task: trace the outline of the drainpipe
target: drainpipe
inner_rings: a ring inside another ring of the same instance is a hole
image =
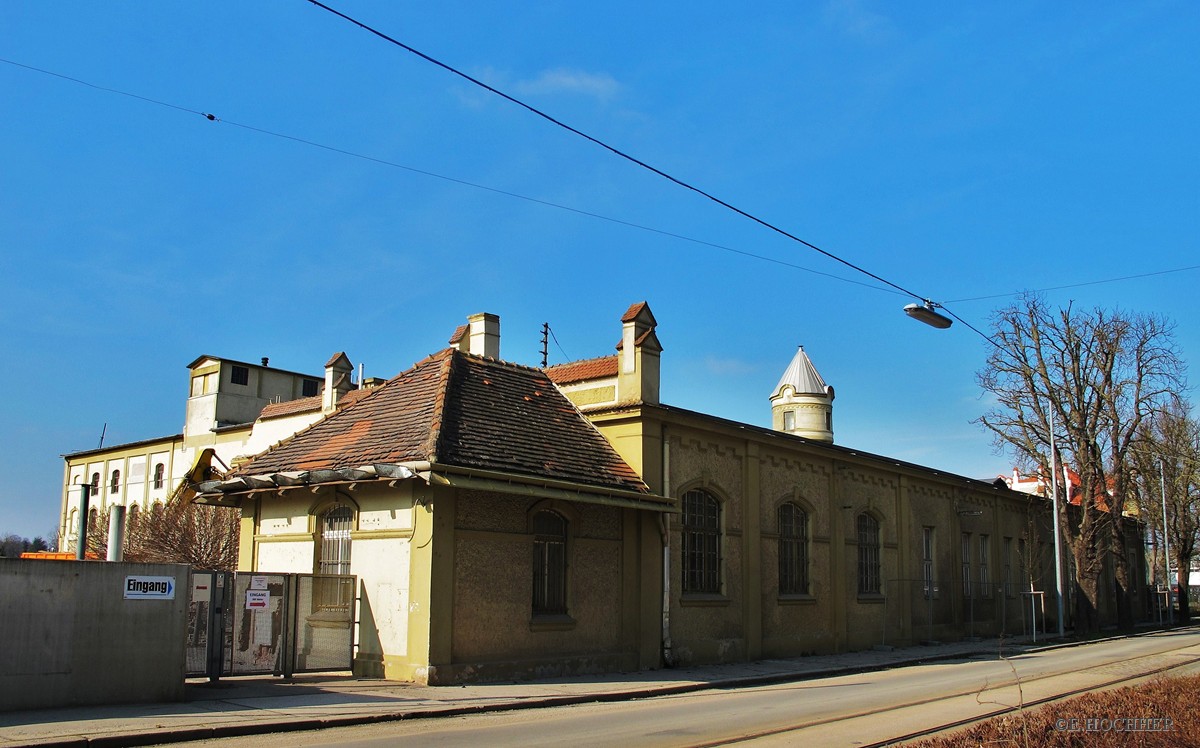
[[[669,533],[670,529],[670,513],[659,513],[659,521],[663,551],[662,606],[662,657],[665,666],[670,667],[674,665],[674,659],[670,631],[670,582],[671,578]],[[670,456],[669,445],[665,426],[662,426],[662,496],[670,496]]]

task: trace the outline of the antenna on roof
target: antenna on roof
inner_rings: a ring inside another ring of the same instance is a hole
[[[549,326],[548,322],[542,324],[542,334],[541,341],[542,345],[541,352],[541,368],[545,369],[548,364],[548,352]]]
[[[107,423],[105,422],[102,428],[102,433],[99,442],[98,448],[102,448],[106,432]]]

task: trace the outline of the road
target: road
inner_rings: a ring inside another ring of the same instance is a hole
[[[1175,674],[1200,672],[1200,631],[1171,632],[1034,653],[1001,660],[993,658],[947,662],[840,677],[747,688],[721,689],[628,702],[539,709],[455,718],[424,719],[280,736],[292,748],[339,745],[379,748],[386,745],[457,746],[492,746],[653,747],[708,746],[737,742],[757,746],[797,745],[851,746],[855,748],[1067,694],[1115,685],[1165,670]],[[220,748],[259,747],[264,737],[204,741]]]

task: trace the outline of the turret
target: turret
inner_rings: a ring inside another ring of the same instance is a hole
[[[832,406],[835,391],[823,381],[801,345],[770,397],[772,405],[772,429],[818,441],[833,443]]]

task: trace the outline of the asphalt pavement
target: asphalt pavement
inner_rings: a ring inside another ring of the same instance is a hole
[[[136,746],[233,736],[275,733],[411,719],[428,718],[594,702],[627,700],[717,688],[730,688],[832,676],[955,659],[992,659],[1046,648],[1046,643],[1007,639],[982,640],[730,664],[551,679],[525,682],[432,687],[386,680],[357,678],[347,673],[301,675],[290,678],[267,676],[228,678],[213,683],[199,679],[188,681],[184,702],[75,707],[0,713],[0,748],[23,746]]]

